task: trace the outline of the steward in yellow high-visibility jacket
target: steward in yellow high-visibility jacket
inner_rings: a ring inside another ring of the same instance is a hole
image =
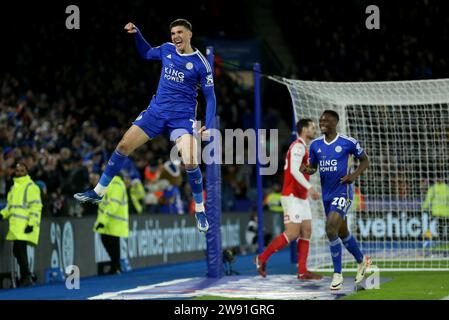
[[[283,211],[283,209],[281,205],[281,193],[277,192],[270,192],[272,193],[268,194],[265,200],[265,203],[268,207],[269,211],[274,212],[282,213]]]
[[[135,179],[131,182],[130,193],[131,200],[135,209],[138,214],[141,214],[143,211],[142,201],[145,197],[145,191],[144,187],[142,183],[139,179]]]
[[[97,219],[94,226],[94,232],[100,233],[103,244],[111,259],[112,268],[110,273],[120,273],[120,237],[128,237],[129,231],[129,227],[128,220],[129,216],[128,212],[128,197],[125,184],[122,178],[117,174],[112,180],[102,200],[99,204]]]
[[[442,180],[437,180],[428,190],[424,201],[422,205],[422,210],[426,211],[430,211],[431,215],[438,218],[438,231],[440,239],[444,239],[447,237],[449,230],[449,185]],[[431,237],[433,236],[430,230],[424,230],[424,237]]]
[[[429,188],[427,192],[426,197],[422,205],[422,210],[430,210],[433,216],[445,217],[449,217],[449,186],[442,181],[438,181]]]
[[[13,179],[14,183],[7,196],[7,205],[4,209],[0,211],[0,217],[3,219],[9,219],[9,229],[5,240],[13,240],[13,253],[20,267],[21,279],[21,286],[28,286],[33,284],[31,273],[29,269],[27,253],[27,245],[30,244],[36,246],[39,240],[40,225],[42,208],[41,195],[39,187],[33,181],[28,174],[26,165],[20,162],[15,165],[15,176]]]

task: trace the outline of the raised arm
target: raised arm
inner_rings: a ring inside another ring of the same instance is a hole
[[[155,59],[159,59],[161,58],[160,47],[151,47],[151,45],[145,40],[140,31],[133,23],[130,22],[125,25],[124,29],[130,34],[134,34],[135,38],[136,46],[140,55],[141,55],[143,59],[148,60]]]

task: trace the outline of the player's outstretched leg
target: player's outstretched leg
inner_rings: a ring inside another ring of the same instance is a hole
[[[100,179],[97,185],[93,190],[89,190],[85,192],[77,193],[73,197],[79,201],[84,202],[99,203],[102,199],[112,179],[119,173],[128,157],[129,154],[149,140],[149,138],[142,129],[135,125],[132,125],[125,134],[110,158]]]
[[[209,228],[209,224],[205,212],[203,194],[202,178],[202,174],[199,166],[197,164],[196,168],[190,169],[186,169],[187,174],[190,186],[191,186],[194,202],[195,200],[195,216],[197,220],[197,227],[199,231],[203,232],[207,232]]]
[[[347,222],[345,219],[340,229],[339,236],[347,250],[352,254],[358,264],[357,273],[355,279],[355,284],[362,282],[365,276],[366,270],[370,265],[371,261],[370,257],[365,255],[362,253],[356,240],[350,232],[347,226]]]
[[[341,242],[338,236],[338,231],[339,231],[342,220],[341,216],[336,212],[330,212],[327,218],[326,225],[326,230],[327,236],[329,240],[329,244],[334,270],[333,278],[330,287],[331,290],[340,290],[343,284],[342,265],[342,251]]]
[[[200,232],[206,233],[210,227],[205,212],[203,193],[203,185],[202,174],[196,158],[197,148],[196,141],[193,135],[189,134],[185,134],[178,138],[177,142],[178,149],[181,150],[181,155],[186,168],[189,183],[192,190],[193,198],[195,202],[195,217],[197,221],[197,227]]]
[[[118,174],[127,158],[127,156],[123,155],[116,149],[113,153],[109,160],[101,177],[97,185],[93,190],[89,190],[85,192],[75,194],[74,198],[82,202],[99,203],[102,199],[105,193],[108,186],[115,175]]]
[[[266,275],[266,263],[271,255],[279,250],[283,249],[284,247],[288,245],[289,241],[289,238],[285,232],[280,234],[270,242],[270,243],[260,255],[256,256],[255,261],[256,266],[258,273],[263,277],[267,276]]]

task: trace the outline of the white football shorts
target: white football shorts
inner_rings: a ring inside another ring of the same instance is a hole
[[[312,220],[312,215],[309,200],[300,199],[292,195],[288,196],[281,196],[281,203],[284,213],[284,224],[291,223],[300,223],[304,220]]]

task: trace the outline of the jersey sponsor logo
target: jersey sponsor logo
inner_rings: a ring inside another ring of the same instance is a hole
[[[186,64],[186,68],[189,70],[193,69],[193,63],[189,62]]]
[[[184,82],[185,74],[182,72],[178,70],[176,70],[174,64],[170,64],[169,67],[164,67],[164,78],[169,81],[173,81],[175,82],[182,83]]]
[[[173,58],[172,57],[171,53],[170,55],[169,53],[166,57],[169,59]]]
[[[334,159],[332,160],[320,160],[319,162],[320,172],[333,172],[337,171],[338,163],[338,161]]]
[[[339,153],[342,151],[342,147],[340,146],[336,146],[335,150],[338,154]]]

